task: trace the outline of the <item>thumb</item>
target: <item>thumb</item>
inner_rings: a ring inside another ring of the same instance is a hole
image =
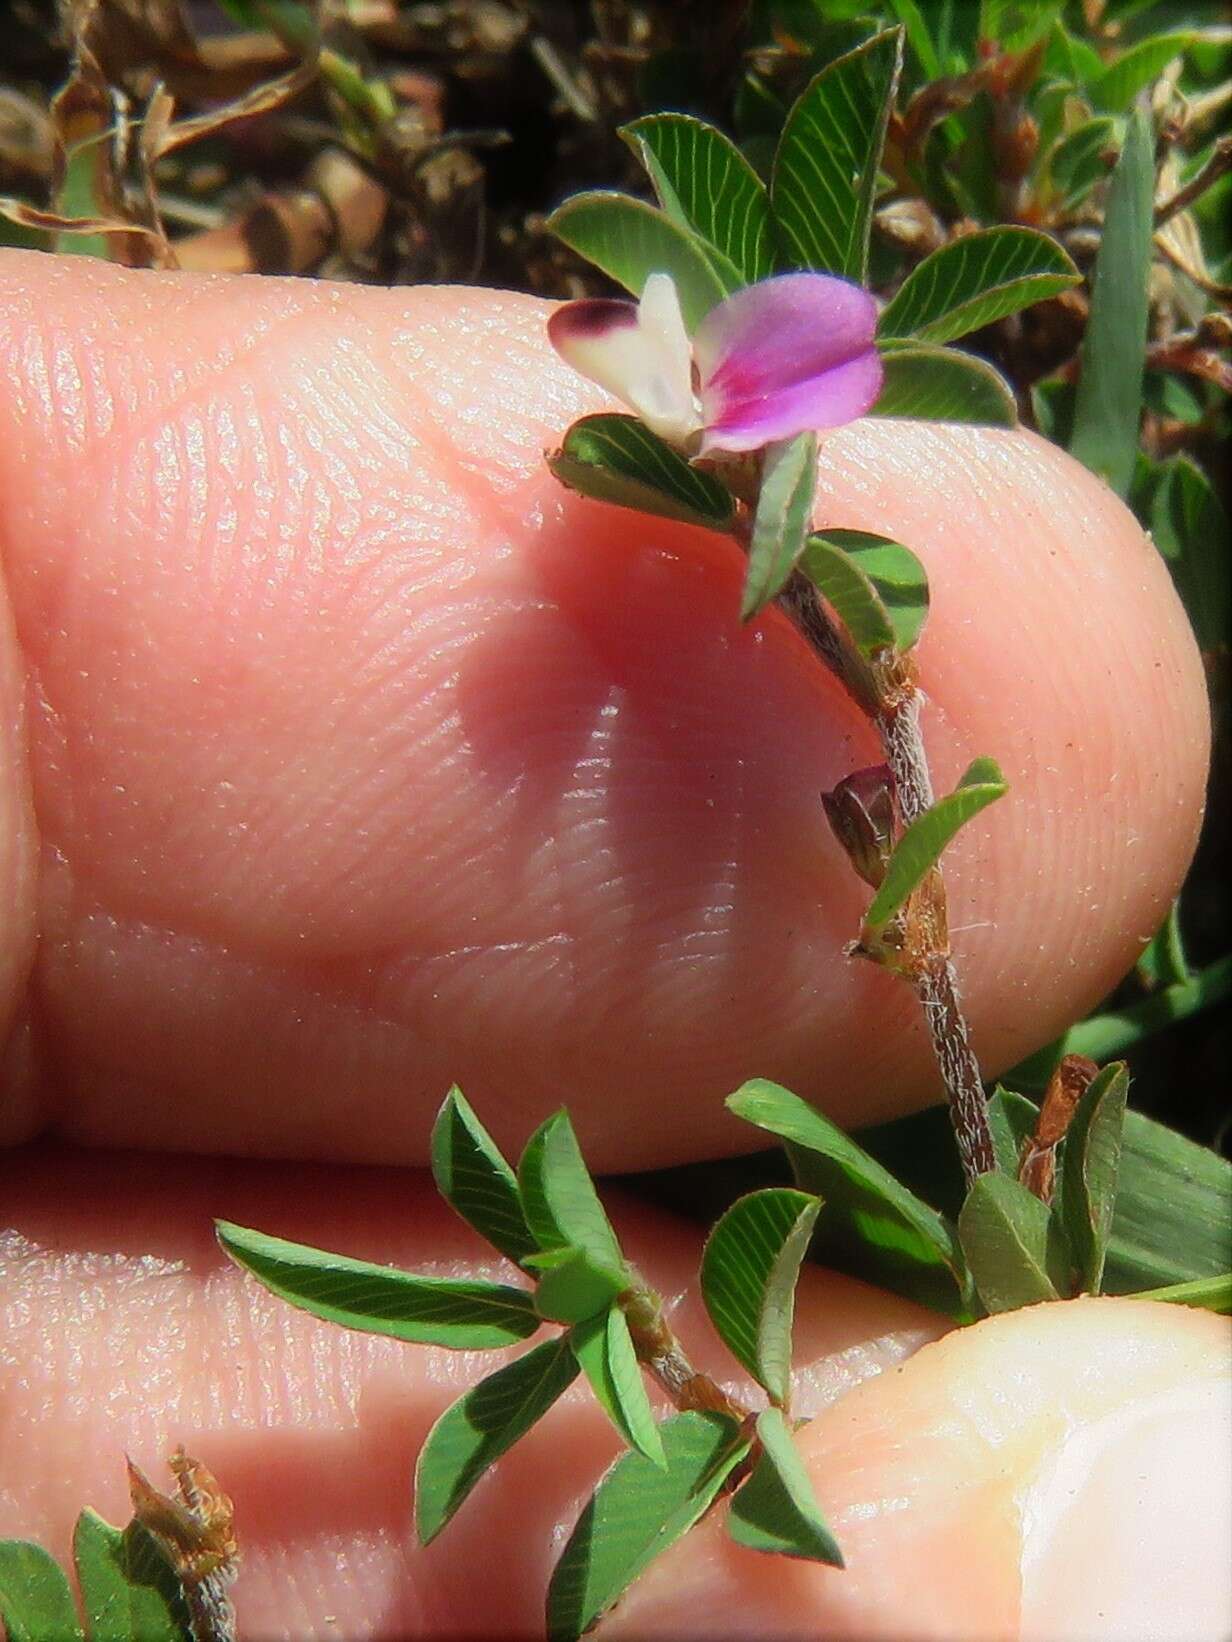
[[[596,1167],[627,1167],[740,1149],[749,1135],[724,1114],[720,1098],[751,1073],[779,1078],[847,1123],[878,1119],[937,1097],[915,1001],[893,979],[841,956],[866,899],[820,818],[819,792],[879,755],[868,727],[777,612],[740,628],[738,555],[718,538],[567,496],[542,461],[571,418],[601,402],[557,363],[543,339],[544,304],[509,294],[132,273],[80,260],[10,254],[0,264],[0,359],[11,388],[0,414],[0,529],[10,605],[0,662],[0,866],[18,914],[0,934],[9,1034],[7,1132],[16,1137],[47,1121],[84,1142],[360,1159],[422,1160],[430,1113],[455,1077],[511,1141],[566,1098]],[[991,1073],[1043,1043],[1115,982],[1153,931],[1187,864],[1199,818],[1208,736],[1200,663],[1162,562],[1119,501],[1063,454],[1025,433],[865,420],[825,440],[818,503],[826,521],[893,533],[925,560],[935,603],[919,652],[930,754],[942,790],[977,752],[1000,760],[1012,792],[956,844],[950,873],[952,927],[978,1047]]]

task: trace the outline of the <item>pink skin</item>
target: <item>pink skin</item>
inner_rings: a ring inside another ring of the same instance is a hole
[[[11,912],[0,931],[3,1135],[17,1141],[45,1127],[89,1144],[422,1162],[431,1113],[454,1078],[509,1145],[567,1099],[594,1164],[607,1169],[741,1150],[753,1141],[721,1101],[747,1075],[775,1076],[849,1124],[934,1100],[937,1084],[914,1001],[892,978],[841,956],[868,899],[822,822],[817,793],[878,756],[869,728],[777,612],[738,627],[739,555],[724,540],[566,495],[541,460],[572,417],[607,404],[553,357],[542,303],[494,292],[361,290],[306,282],[131,274],[85,261],[11,254],[0,261],[0,534],[9,604],[0,621],[0,892]],[[927,563],[935,602],[920,650],[929,748],[943,790],[978,752],[1000,760],[1012,792],[961,836],[948,859],[954,939],[978,1047],[991,1073],[1045,1042],[1127,970],[1180,882],[1197,833],[1209,744],[1202,668],[1161,560],[1121,504],[1065,456],[1026,434],[863,421],[824,440],[818,520],[898,533]]]
[[[738,630],[739,562],[721,541],[563,496],[540,457],[572,416],[605,406],[551,357],[540,303],[486,292],[370,292],[291,282],[182,279],[16,255],[0,258],[0,537],[9,603],[0,606],[0,1015],[4,1136],[18,1142],[43,1127],[91,1144],[410,1162],[423,1160],[430,1114],[455,1075],[509,1145],[567,1097],[594,1162],[607,1168],[750,1145],[719,1099],[748,1073],[777,1075],[849,1122],[910,1108],[936,1094],[913,1005],[891,982],[838,956],[866,898],[820,824],[816,793],[876,754],[867,730],[777,614]],[[603,1424],[574,1393],[422,1555],[408,1536],[411,1459],[430,1420],[477,1370],[476,1361],[341,1333],[284,1308],[221,1260],[207,1229],[214,1213],[360,1255],[446,1271],[489,1271],[472,1238],[403,1173],[29,1150],[4,1162],[0,1356],[0,1529],[62,1548],[81,1504],[123,1517],[122,1451],[150,1470],[182,1439],[236,1496],[247,1571],[236,1597],[248,1638],[529,1634],[537,1621],[550,1542],[613,1447]],[[1183,874],[1198,824],[1208,740],[1200,666],[1159,559],[1120,505],[1069,461],[1030,437],[867,422],[825,441],[819,520],[898,532],[927,559],[936,603],[922,648],[930,745],[943,787],[980,751],[999,757],[1015,788],[953,851],[953,921],[977,1038],[991,1070],[1043,1042],[1127,968]],[[1054,1603],[1147,1603],[1169,1558],[1205,1557],[1207,1576],[1165,1594],[1178,1637],[1225,1636],[1226,1444],[1203,1397],[1228,1360],[1224,1322],[1154,1306],[1059,1307],[961,1335],[897,1365],[939,1322],[890,1297],[810,1271],[796,1334],[818,1484],[854,1561],[851,1581],[729,1552],[709,1524],[612,1622],[681,1635],[677,1589],[694,1593],[687,1626],[720,1638],[753,1613],[793,1633],[902,1638],[922,1610],[995,1616],[999,1635],[1059,1638]],[[1019,1500],[1065,1524],[1066,1479],[1045,1489],[1049,1434],[1035,1412],[1023,1444],[998,1436],[1021,1402],[1068,1408],[1075,1430],[1120,1410],[1130,1440],[1100,1449],[1113,1514],[1087,1510],[1058,1541],[1056,1575],[1025,1580]],[[648,1274],[676,1296],[697,1263],[698,1235],[628,1207],[617,1218]],[[701,1362],[723,1361],[693,1302],[679,1326]]]

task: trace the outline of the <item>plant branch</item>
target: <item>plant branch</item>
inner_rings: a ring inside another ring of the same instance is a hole
[[[622,1307],[638,1359],[679,1411],[720,1412],[741,1423],[751,1418],[751,1411],[730,1396],[707,1375],[696,1372],[663,1314],[661,1296],[652,1290],[640,1286],[624,1297]]]
[[[1157,229],[1180,212],[1186,209],[1205,193],[1219,178],[1232,169],[1232,135],[1225,135],[1218,139],[1206,164],[1185,184],[1168,199],[1157,207],[1154,218],[1154,225]]]
[[[779,601],[815,652],[873,717],[891,774],[901,823],[906,828],[933,804],[934,792],[920,728],[921,697],[911,666],[902,656],[869,665],[853,654],[811,583],[798,572]],[[956,972],[945,938],[935,939],[907,973],[921,1003],[947,1097],[961,1163],[968,1183],[997,1167],[981,1077],[962,1006]],[[945,929],[945,892],[939,869],[934,870],[929,889],[931,902],[929,926],[941,936]]]

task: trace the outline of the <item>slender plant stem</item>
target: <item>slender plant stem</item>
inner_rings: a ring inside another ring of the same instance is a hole
[[[913,681],[901,676],[889,690],[861,660],[851,657],[843,635],[833,624],[818,593],[802,575],[796,574],[780,602],[813,649],[865,710],[870,710],[870,673],[873,717],[891,773],[902,826],[908,826],[930,807],[935,798],[920,726],[921,696]],[[911,979],[920,1001],[947,1096],[961,1163],[968,1183],[997,1167],[981,1077],[962,1006],[956,971],[947,949],[930,952]],[[937,894],[944,914],[944,888],[938,875]]]
[[[1217,140],[1208,161],[1199,172],[1156,209],[1153,225],[1158,228],[1192,204],[1232,168],[1232,136],[1225,135]]]

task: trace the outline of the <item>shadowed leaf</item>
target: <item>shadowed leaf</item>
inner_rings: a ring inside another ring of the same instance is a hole
[[[880,396],[868,414],[878,417],[962,422],[1014,428],[1019,423],[1013,395],[998,372],[984,361],[951,349],[919,344],[887,347],[882,354],[884,377]]]
[[[540,1277],[535,1293],[535,1305],[541,1316],[564,1323],[580,1322],[602,1311],[630,1284],[626,1271],[599,1264],[586,1250],[570,1248],[552,1251],[527,1260],[528,1267]]]
[[[983,1174],[975,1181],[959,1214],[958,1231],[979,1297],[991,1314],[1047,1300],[1058,1300],[1064,1291],[1066,1257],[1059,1226],[1046,1205],[1015,1180],[1000,1172]]]
[[[1067,1134],[1061,1169],[1059,1206],[1072,1245],[1083,1287],[1093,1294],[1101,1291],[1117,1191],[1129,1074],[1124,1062],[1105,1067],[1095,1078],[1077,1106]]]
[[[563,1109],[546,1120],[529,1140],[519,1163],[518,1176],[526,1218],[542,1250],[572,1247],[586,1251],[598,1265],[620,1270],[625,1266],[620,1247],[581,1155],[572,1125]]]
[[[559,452],[548,457],[548,465],[562,484],[592,498],[726,533],[732,525],[733,505],[729,492],[713,478],[694,467],[635,418],[619,414],[597,414],[580,419],[569,428]]]
[[[803,551],[811,517],[816,484],[817,437],[807,432],[767,447],[752,534],[741,605],[741,619],[747,621],[759,613],[784,587]]]
[[[192,1642],[191,1620],[177,1576],[146,1530],[134,1522],[125,1531],[112,1526],[91,1510],[82,1511],[75,1526],[73,1545],[77,1575],[89,1628],[90,1642]]]
[[[450,1090],[433,1127],[431,1142],[431,1163],[434,1179],[443,1197],[475,1229],[516,1264],[537,1247],[523,1215],[516,1176],[456,1086]]]
[[[810,534],[800,566],[832,605],[860,651],[868,658],[887,648],[909,649],[917,640],[928,612],[929,592],[926,574],[915,554],[890,539],[866,532],[835,529]]]
[[[1232,1313],[1232,1272],[1226,1272],[1218,1276],[1196,1279],[1155,1289],[1135,1293],[1134,1298],[1196,1307],[1225,1315]]]
[[[612,1305],[607,1311],[578,1324],[569,1334],[572,1349],[596,1397],[626,1443],[660,1468],[667,1466],[658,1425],[655,1420],[626,1319],[619,1307]]]

